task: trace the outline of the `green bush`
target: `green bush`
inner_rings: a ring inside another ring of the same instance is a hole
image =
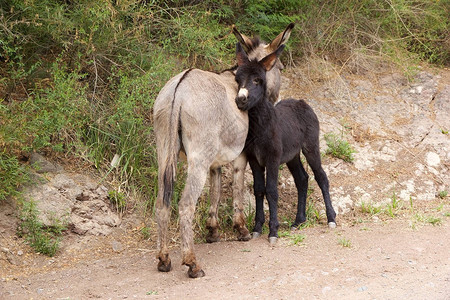
[[[0,153],[0,203],[4,201],[9,197],[18,196],[18,188],[28,180],[28,175],[25,169],[19,162],[16,157],[10,157],[3,153]]]

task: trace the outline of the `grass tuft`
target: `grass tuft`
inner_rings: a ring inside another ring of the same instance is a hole
[[[324,138],[327,144],[328,148],[327,148],[325,153],[332,156],[343,160],[347,162],[353,162],[354,159],[353,154],[355,151],[350,145],[347,141],[344,140],[334,133],[328,133],[324,135]]]
[[[55,255],[59,248],[60,238],[63,232],[67,229],[64,222],[56,218],[53,218],[51,226],[47,227],[39,220],[37,207],[34,201],[21,201],[20,221],[18,229],[18,235],[25,238],[28,244],[37,252],[51,257]]]
[[[343,247],[345,247],[350,248],[352,245],[351,241],[348,239],[344,238],[340,238],[339,240],[338,238],[338,244],[342,246]]]

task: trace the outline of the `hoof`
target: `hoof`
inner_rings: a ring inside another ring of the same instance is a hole
[[[261,233],[257,232],[253,232],[252,235],[252,239],[255,239],[260,237],[261,235]]]
[[[269,243],[272,247],[273,246],[277,243],[277,239],[279,238],[275,237],[269,237]]]
[[[208,235],[206,238],[206,241],[209,243],[219,242],[220,240],[220,239],[219,235],[215,236]]]
[[[252,236],[249,232],[248,234],[243,236],[243,235],[238,236],[238,241],[248,241],[253,238],[252,237]]]
[[[169,260],[165,262],[164,262],[160,260],[158,264],[158,270],[161,272],[167,272],[171,271],[172,267],[171,265],[171,261]]]
[[[329,222],[328,225],[329,228],[336,228],[336,223],[334,222]]]
[[[198,268],[194,265],[194,267],[189,267],[188,274],[189,277],[192,278],[200,278],[205,276],[205,272],[202,269]]]

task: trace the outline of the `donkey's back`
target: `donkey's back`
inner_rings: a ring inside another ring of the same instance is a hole
[[[182,150],[189,156],[202,156],[205,164],[209,166],[218,166],[233,160],[241,153],[247,132],[248,120],[247,114],[236,107],[234,100],[238,88],[232,72],[226,71],[220,74],[196,69],[190,69],[182,72],[169,81],[161,91],[155,102],[154,111],[156,117],[155,122],[155,129],[158,142],[169,143],[168,139],[173,138],[178,145],[177,151]]]

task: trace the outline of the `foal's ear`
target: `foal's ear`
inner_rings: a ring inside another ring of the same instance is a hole
[[[253,44],[251,39],[248,37],[240,33],[235,26],[234,24],[232,28],[233,29],[233,33],[239,42],[245,49],[245,51],[249,51],[253,48]]]
[[[239,66],[241,66],[245,64],[249,61],[247,55],[243,49],[241,44],[240,43],[236,43],[236,57],[238,65]]]
[[[290,36],[291,32],[295,25],[294,23],[290,23],[283,32],[280,33],[268,46],[269,51],[272,52],[276,50],[280,46],[285,44],[288,40]]]
[[[270,71],[273,67],[275,64],[277,59],[285,47],[285,45],[280,45],[276,51],[268,55],[262,59],[259,63],[264,67],[266,71]]]

